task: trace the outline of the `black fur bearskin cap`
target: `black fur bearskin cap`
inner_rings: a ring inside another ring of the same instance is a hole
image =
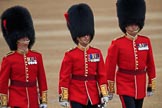
[[[32,18],[29,12],[25,7],[19,6],[14,6],[10,8],[9,8],[2,13],[1,18],[1,26],[3,35],[6,41],[9,46],[10,50],[17,50],[17,40],[19,40],[19,39],[24,37],[28,37],[30,41],[30,42],[28,47],[30,50],[33,45],[35,41],[35,32],[33,24]]]
[[[119,26],[122,31],[122,32],[126,33],[125,27],[131,24],[136,24],[138,25],[140,29],[139,31],[143,28],[145,19],[146,7],[145,1],[143,0],[117,0],[116,7],[117,5],[117,17],[118,15]]]
[[[78,44],[76,37],[77,39],[77,37],[81,37],[86,35],[90,35],[91,37],[91,42],[94,36],[95,31],[94,28],[94,20],[93,13],[91,9],[88,5],[84,3],[79,3],[81,4],[77,4],[70,7],[68,11],[65,15],[65,17],[67,21],[67,25],[70,32],[73,40],[76,43],[74,44]]]

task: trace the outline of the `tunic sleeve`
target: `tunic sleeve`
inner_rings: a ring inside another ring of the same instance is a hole
[[[69,54],[68,53],[67,51],[65,54],[62,62],[60,71],[59,76],[59,94],[61,94],[62,90],[60,89],[64,88],[68,89],[69,87],[69,86],[71,75],[72,69],[71,71],[72,67],[72,59],[71,59]]]
[[[155,71],[155,67],[153,55],[152,48],[150,40],[149,41],[149,50],[147,62],[147,71],[149,80],[149,84],[151,84],[152,80],[156,77]]]
[[[2,61],[0,73],[0,93],[5,94],[7,94],[8,90],[8,86],[10,74],[10,71],[11,65],[7,59],[7,57],[4,57]]]
[[[109,48],[108,49],[108,50],[105,63],[105,68],[107,75],[108,80],[114,81],[115,77],[115,74],[116,68],[118,57],[118,49],[115,43],[115,41],[112,41],[112,42]]]
[[[99,85],[106,84],[107,84],[107,74],[104,69],[104,62],[103,57],[101,52],[99,52],[100,56],[100,62],[98,64],[98,70],[97,68],[98,72],[98,79]]]
[[[42,92],[47,90],[47,84],[45,71],[42,58],[41,53],[38,58],[38,82],[40,93],[41,97],[42,96]]]

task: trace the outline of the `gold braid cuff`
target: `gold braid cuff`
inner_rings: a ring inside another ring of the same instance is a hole
[[[61,89],[61,101],[67,101],[68,99],[68,89],[63,87]]]
[[[108,81],[108,88],[110,93],[115,93],[114,82],[115,81]]]
[[[47,103],[47,91],[43,91],[42,94],[42,103],[48,104]]]
[[[156,87],[156,83],[155,79],[152,79],[151,84],[147,84],[149,85],[147,86],[152,88],[152,91],[155,91]]]
[[[1,106],[5,106],[3,107],[7,106],[7,104],[8,98],[6,94],[0,94]]]
[[[152,81],[152,90],[155,91],[156,87],[156,82],[154,78]]]
[[[102,95],[104,96],[108,96],[108,92],[106,84],[104,84],[100,86]]]

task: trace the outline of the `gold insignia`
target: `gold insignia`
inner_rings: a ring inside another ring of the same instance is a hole
[[[118,37],[116,37],[112,40],[117,40],[124,37],[125,35],[124,36],[122,35]]]
[[[73,48],[68,49],[67,52],[71,51],[77,47],[73,47]]]
[[[6,94],[0,94],[0,96],[1,104],[0,104],[2,107],[6,107],[7,105],[7,103],[8,99]]]
[[[15,51],[11,51],[4,56],[6,57],[13,54],[14,52],[15,54]]]
[[[61,96],[61,100],[68,100],[68,89],[63,87],[61,89],[62,91]]]
[[[95,46],[91,45],[89,46],[95,48],[97,48]]]
[[[35,50],[30,50],[33,52],[39,53],[39,52]]]
[[[47,103],[47,91],[43,91],[42,94],[42,103],[48,104]]]
[[[156,87],[156,83],[155,79],[152,79],[152,90],[155,91]]]
[[[104,96],[108,96],[108,92],[106,84],[104,84],[100,86],[102,95]]]
[[[108,88],[110,93],[115,93],[114,85],[114,81],[108,81]]]

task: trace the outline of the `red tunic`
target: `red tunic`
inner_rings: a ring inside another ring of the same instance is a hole
[[[38,101],[38,96],[37,87],[36,83],[38,83],[39,88],[40,96],[42,95],[42,91],[46,91],[47,90],[47,86],[45,72],[43,64],[42,57],[40,53],[34,52],[29,50],[27,54],[24,55],[17,52],[13,52],[10,54],[4,57],[1,65],[0,78],[0,93],[5,94],[9,96],[9,106],[15,106],[23,108],[39,108]],[[27,84],[27,86],[24,84],[29,83],[31,84]],[[9,87],[8,85],[9,83]]]
[[[107,76],[105,72],[104,71],[104,64],[103,57],[100,50],[92,47],[91,46],[86,50],[81,50],[81,49],[77,47],[65,53],[64,59],[63,59],[60,71],[59,88],[59,94],[61,94],[61,88],[63,87],[68,89],[69,93],[69,99],[70,101],[74,101],[80,103],[84,105],[87,105],[89,99],[92,105],[98,104],[100,99],[99,96],[98,85],[106,84],[107,80],[106,76]],[[96,76],[96,80],[84,80],[81,78],[85,76]],[[80,79],[77,80],[72,78],[73,75],[80,76]]]
[[[124,36],[114,40],[113,40],[108,50],[108,54],[106,58],[106,64],[105,62],[106,71],[108,76],[108,80],[114,81],[116,75],[117,94],[122,95],[126,95],[134,97],[138,99],[143,98],[145,97],[146,93],[146,74],[148,74],[148,79],[150,84],[152,82],[150,81],[156,77],[155,70],[155,68],[152,50],[151,44],[149,38],[148,38],[144,36],[137,36],[137,38],[133,40],[130,39]],[[142,72],[137,74],[132,71],[133,70],[146,70],[146,72]],[[130,72],[128,73],[124,73],[119,70],[121,69],[127,70]],[[119,68],[117,69],[116,70],[116,65]]]

